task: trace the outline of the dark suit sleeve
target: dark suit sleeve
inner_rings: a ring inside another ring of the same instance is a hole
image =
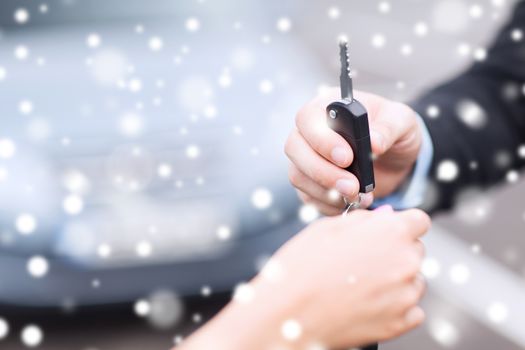
[[[471,187],[485,187],[506,179],[508,173],[522,167],[525,163],[524,155],[519,156],[519,146],[525,143],[525,99],[524,95],[525,71],[525,2],[520,2],[516,7],[511,21],[504,27],[487,53],[486,59],[476,63],[462,75],[428,92],[412,105],[424,119],[433,141],[434,155],[429,188],[433,190],[432,201],[433,209],[446,208],[450,207],[461,190]],[[523,30],[523,39],[516,41],[516,32],[513,39],[511,33],[516,30]]]

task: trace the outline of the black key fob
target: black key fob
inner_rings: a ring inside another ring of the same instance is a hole
[[[356,176],[359,181],[360,187],[360,193],[367,193],[373,191],[375,187],[372,152],[367,111],[363,105],[358,101],[354,99],[351,101],[344,99],[331,103],[327,108],[327,117],[328,125],[345,139],[350,145],[353,151],[354,157],[352,164],[346,169]]]

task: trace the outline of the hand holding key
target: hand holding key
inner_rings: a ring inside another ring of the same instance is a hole
[[[329,127],[326,121],[326,106],[340,98],[340,90],[335,88],[324,92],[303,107],[296,116],[296,128],[290,133],[284,150],[291,161],[289,173],[290,180],[297,189],[300,197],[304,202],[315,204],[324,215],[338,215],[345,206],[342,196],[354,201],[359,191],[359,183],[356,177],[345,169],[352,164],[354,156],[351,148],[347,141]],[[372,152],[376,158],[374,168],[376,187],[374,195],[380,198],[393,193],[405,180],[414,166],[421,144],[421,133],[415,112],[407,105],[389,100],[373,94],[356,91],[353,96],[367,108],[369,120]],[[361,207],[369,206],[373,199],[371,195],[366,195]],[[342,195],[334,195],[334,191]]]

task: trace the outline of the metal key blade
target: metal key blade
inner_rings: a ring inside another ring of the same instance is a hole
[[[341,70],[340,81],[341,94],[341,98],[349,101],[353,101],[353,88],[350,68],[349,59],[348,43],[346,39],[341,39],[339,43],[340,49]]]

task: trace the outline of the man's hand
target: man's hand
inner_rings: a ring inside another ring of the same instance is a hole
[[[300,198],[305,202],[313,204],[325,215],[338,215],[344,207],[343,197],[352,200],[358,195],[359,184],[356,177],[344,169],[354,161],[351,147],[341,136],[329,128],[326,122],[326,105],[340,98],[338,89],[330,89],[327,93],[321,94],[302,108],[296,116],[296,127],[289,136],[284,150],[291,161],[289,173],[290,182],[297,188]],[[374,195],[380,198],[389,195],[399,187],[410,173],[415,163],[421,144],[421,133],[415,112],[405,104],[391,101],[376,95],[357,91],[354,96],[368,109],[372,149],[375,159],[374,165],[376,188]],[[369,195],[364,202],[364,206],[371,205],[373,198]]]

